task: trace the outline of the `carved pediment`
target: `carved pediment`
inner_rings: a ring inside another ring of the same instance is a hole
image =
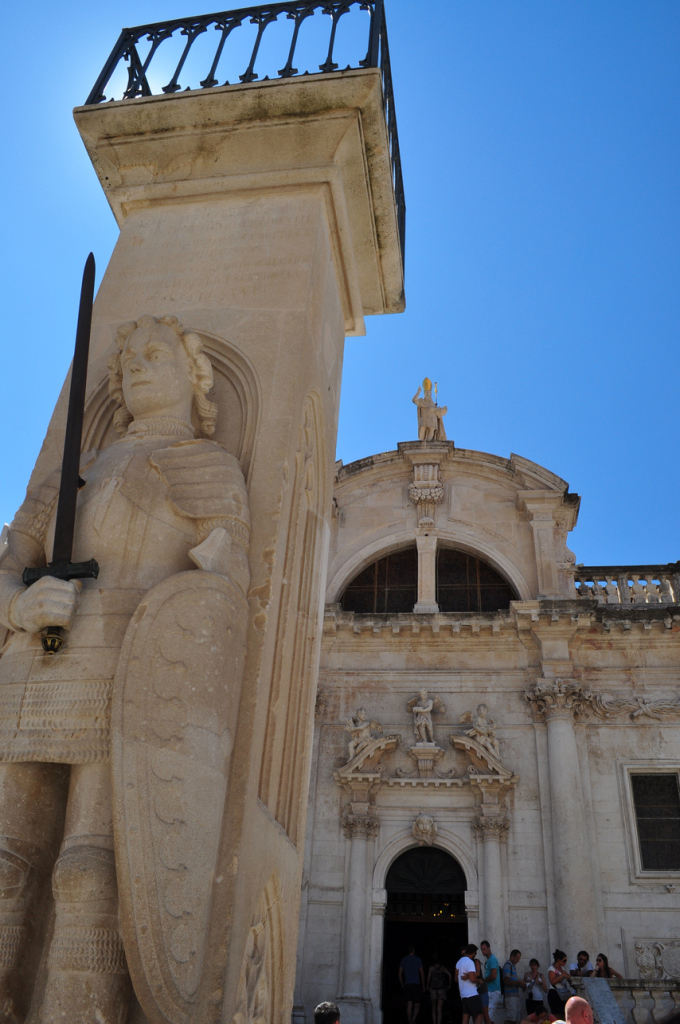
[[[344,781],[356,776],[374,776],[383,777],[385,770],[384,766],[380,763],[383,755],[387,752],[396,748],[401,741],[401,734],[392,734],[369,740],[359,751],[355,756],[333,774],[337,781]]]
[[[493,755],[489,750],[473,739],[465,735],[450,735],[450,743],[454,748],[462,750],[469,756],[471,763],[468,769],[468,774],[481,774],[495,776],[503,780],[509,780],[514,777],[512,771],[505,767],[500,760]]]

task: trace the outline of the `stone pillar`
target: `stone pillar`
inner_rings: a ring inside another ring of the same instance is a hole
[[[590,874],[591,861],[588,844],[581,776],[573,717],[586,710],[590,697],[579,681],[572,679],[542,679],[526,695],[535,713],[546,721],[551,807],[552,839],[559,947],[569,952],[580,948],[593,949],[597,944],[596,912],[592,894]]]
[[[503,884],[500,843],[505,841],[509,827],[509,822],[504,816],[480,817],[474,822],[474,832],[478,841],[482,841],[484,871],[483,888],[484,898],[482,938],[488,938],[493,949],[506,950]]]
[[[366,1004],[365,982],[366,968],[365,958],[366,936],[366,926],[368,919],[369,905],[367,844],[376,835],[379,827],[378,821],[370,816],[351,814],[344,819],[343,826],[350,847],[347,897],[345,916],[343,983],[340,998],[342,1002],[342,1019],[350,1024],[364,1024]]]
[[[417,533],[416,542],[418,554],[418,599],[413,610],[417,613],[436,613],[439,609],[436,600],[436,558],[437,536],[425,533]]]
[[[77,108],[75,120],[121,232],[95,301],[83,447],[104,449],[116,440],[106,366],[119,325],[144,315],[172,315],[201,338],[214,367],[218,419],[214,439],[240,461],[247,485],[251,520],[249,615],[242,684],[223,693],[236,718],[220,739],[229,770],[221,827],[212,828],[218,850],[213,868],[200,878],[210,894],[186,937],[186,961],[201,965],[177,997],[174,993],[175,941],[147,921],[130,900],[121,913],[124,942],[136,992],[148,1019],[167,1019],[161,1001],[183,1000],[181,1014],[204,1024],[260,1013],[270,1020],[290,1020],[312,732],[344,337],[364,333],[363,316],[403,310],[403,277],[380,69],[366,69],[335,74],[266,81]],[[60,465],[67,395],[63,389],[32,478],[32,487],[43,483]],[[153,906],[161,887],[149,888],[150,920],[155,921]],[[114,818],[117,838],[126,827]],[[127,870],[118,856],[117,874]],[[150,865],[158,850],[147,850]]]

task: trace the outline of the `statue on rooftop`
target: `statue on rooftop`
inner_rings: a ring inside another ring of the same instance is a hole
[[[424,397],[420,397],[422,388],[419,387],[412,400],[417,407],[418,427],[418,439],[422,441],[442,441],[447,440],[443,420],[447,412],[447,407],[440,407],[432,397],[432,383],[429,378],[425,378],[422,387]]]
[[[50,559],[60,471],[30,490],[10,529],[8,549],[0,565],[0,625],[10,630],[0,664],[0,1024],[24,1020],[41,952],[36,940],[47,921],[50,870],[55,915],[40,1009],[30,1009],[40,1020],[96,1021],[113,1024],[125,1019],[131,977],[149,1017],[176,1022],[189,1018],[201,975],[211,895],[245,653],[250,522],[248,496],[239,462],[211,437],[218,409],[208,398],[213,372],[199,336],[184,329],[174,316],[144,316],[119,328],[109,367],[109,393],[118,406],[114,419],[121,440],[81,458],[74,558],[97,557],[100,578],[74,582],[46,576],[27,589],[22,582],[23,567],[39,567]],[[48,624],[69,630],[63,652],[45,655],[38,634]]]

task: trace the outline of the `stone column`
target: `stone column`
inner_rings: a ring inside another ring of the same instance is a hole
[[[436,600],[436,558],[437,536],[425,533],[419,533],[416,537],[416,542],[418,554],[418,599],[413,610],[418,613],[436,613],[439,609]]]
[[[569,952],[582,948],[590,950],[596,946],[597,929],[590,873],[591,860],[588,846],[581,776],[573,718],[585,711],[590,701],[590,693],[584,692],[581,682],[573,679],[541,679],[526,696],[536,714],[546,721],[551,806],[552,840],[559,946]]]
[[[348,884],[345,918],[343,983],[340,998],[342,1002],[342,1019],[350,1024],[364,1024],[366,999],[365,986],[365,961],[366,929],[369,913],[369,904],[367,847],[369,839],[373,839],[378,832],[379,824],[377,820],[367,815],[352,815],[345,816],[343,827],[350,846]]]
[[[506,946],[504,916],[503,882],[500,844],[506,840],[509,824],[507,818],[501,815],[490,817],[480,816],[475,822],[473,828],[478,841],[482,841],[484,872],[483,886],[484,898],[483,921],[483,938],[489,939],[492,949],[505,950]]]
[[[95,301],[83,445],[103,449],[115,441],[106,365],[119,326],[144,314],[172,314],[201,338],[215,369],[218,416],[215,439],[240,461],[247,484],[251,520],[249,626],[242,685],[224,693],[237,719],[221,741],[229,756],[229,775],[215,866],[202,880],[209,892],[188,959],[203,967],[181,992],[183,1014],[205,1024],[260,1013],[269,1020],[290,1019],[316,682],[344,336],[364,334],[363,316],[403,310],[403,278],[380,69],[268,81],[104,103],[75,110],[75,120],[121,232]],[[126,952],[155,947],[160,975],[151,956],[128,957],[138,997],[149,1020],[163,1017],[162,1000],[174,1000],[174,942],[154,926],[152,939],[144,916],[130,900],[121,915]],[[34,487],[50,476],[60,464],[67,393],[58,402],[32,479]],[[117,838],[126,831],[113,821]]]

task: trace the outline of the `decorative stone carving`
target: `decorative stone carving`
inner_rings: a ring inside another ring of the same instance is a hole
[[[452,777],[454,769],[446,773],[439,773],[434,765],[444,756],[445,751],[434,743],[419,743],[409,749],[408,753],[416,766],[413,770],[401,767],[397,769],[396,774],[397,778],[411,778],[428,779],[436,777],[443,779]]]
[[[427,689],[421,689],[416,697],[407,702],[407,708],[413,715],[414,732],[416,745],[427,744],[434,744],[434,739],[432,719],[432,713],[444,713],[445,707],[438,696],[429,697]]]
[[[348,757],[350,761],[375,738],[372,734],[373,730],[382,735],[382,726],[376,721],[368,720],[365,708],[359,708],[354,715],[346,720],[345,730],[351,732],[351,739],[348,745]]]
[[[346,838],[351,840],[356,838],[365,839],[373,839],[378,835],[379,829],[379,820],[368,815],[347,814],[343,819],[342,823]]]
[[[70,799],[78,809],[76,833],[67,835],[53,874],[55,914],[41,1014],[44,1019],[117,1019],[124,1012],[128,989],[126,959],[147,1017],[177,1021],[191,1016],[200,975],[241,680],[247,624],[249,505],[239,461],[211,439],[218,409],[206,396],[212,385],[212,368],[198,335],[184,330],[175,317],[145,317],[120,327],[109,366],[109,392],[118,407],[113,419],[122,439],[82,458],[74,559],[97,557],[100,578],[77,584],[46,578],[27,590],[21,582],[22,569],[49,561],[59,480],[58,471],[30,491],[9,532],[9,549],[0,568],[0,622],[13,630],[0,661],[0,762],[25,762],[28,791],[47,786],[51,762],[72,764]],[[6,962],[20,956],[25,929],[34,910],[27,897],[20,907],[5,892],[0,899],[0,941]],[[54,824],[18,804],[2,810],[12,844],[34,852]],[[36,630],[53,623],[69,630],[65,649],[51,661],[36,657]],[[1,969],[0,1002],[12,998],[11,980]],[[2,839],[0,858],[18,859]]]
[[[535,714],[546,719],[561,717],[577,717],[586,713],[592,701],[591,692],[583,688],[583,684],[578,680],[573,678],[563,679],[539,679],[533,690],[525,691],[525,698],[530,704]]]
[[[652,981],[668,979],[680,980],[680,940],[665,940],[639,941],[635,943],[635,950],[636,964],[641,980]]]
[[[319,688],[316,695],[315,704],[315,717],[319,722],[323,719],[329,709],[330,703],[328,692],[323,688]]]
[[[276,879],[272,876],[261,897],[255,921],[249,932],[241,970],[237,999],[237,1009],[231,1024],[270,1024],[274,1017],[278,992],[283,984],[285,940],[281,907],[281,897]]]
[[[444,489],[441,483],[440,469],[439,462],[431,463],[415,463],[413,467],[413,480],[409,485],[409,497],[417,505],[418,527],[423,528],[434,526],[434,513],[435,507],[442,499],[444,495]]]
[[[465,712],[460,719],[461,724],[472,724],[472,729],[466,730],[465,734],[490,753],[496,761],[500,762],[500,752],[499,743],[496,737],[496,725],[493,719],[488,715],[488,707],[484,704],[479,704],[475,712]]]
[[[418,437],[420,441],[447,440],[443,422],[443,417],[447,412],[447,407],[440,407],[432,397],[432,383],[429,378],[424,378],[422,387],[423,395],[422,398],[420,386],[412,400],[418,409]]]
[[[334,773],[336,780],[341,783],[350,783],[353,789],[363,779],[377,779],[384,774],[385,768],[380,762],[384,753],[395,748],[401,741],[401,734],[382,735],[382,727],[377,721],[369,721],[365,708],[359,708],[355,714],[346,720],[344,728],[352,734],[348,747],[349,761]],[[379,736],[373,736],[373,732],[377,732]]]
[[[592,710],[600,717],[607,719],[617,717],[628,712],[631,721],[643,717],[648,717],[658,721],[680,715],[680,696],[674,699],[668,700],[659,699],[655,700],[638,696],[619,699],[597,696],[592,697]]]
[[[437,835],[438,831],[437,825],[431,816],[420,814],[415,819],[412,829],[412,834],[420,846],[432,846]]]
[[[498,815],[498,816],[487,817],[481,816],[475,819],[473,823],[473,832],[478,839],[483,841],[488,840],[505,841],[509,828],[509,822],[506,817]]]

